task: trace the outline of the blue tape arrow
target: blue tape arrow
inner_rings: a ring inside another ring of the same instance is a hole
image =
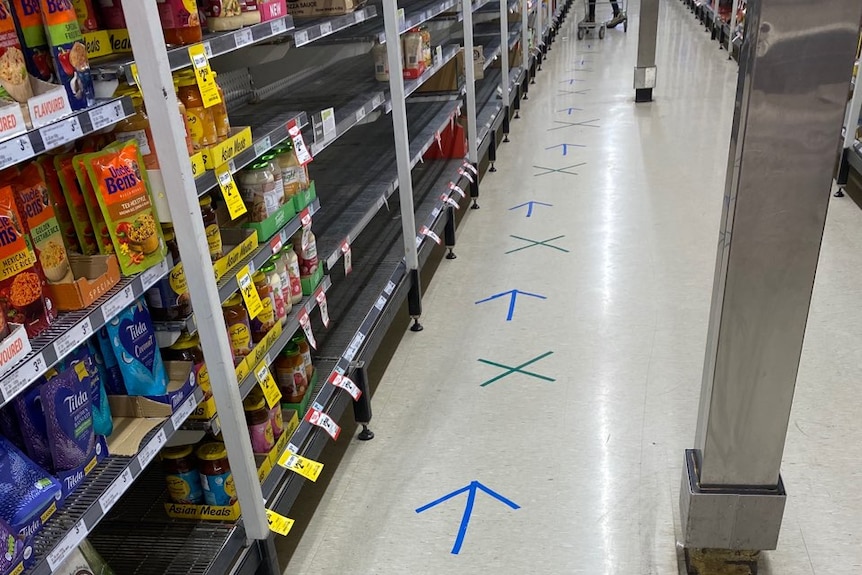
[[[562,148],[562,155],[566,157],[567,153],[568,147],[586,147],[585,145],[565,143],[545,148],[545,150],[550,150],[558,148]]]
[[[503,503],[514,510],[520,509],[520,506],[477,481],[473,481],[468,485],[452,492],[415,510],[417,514],[421,513],[461,494],[467,492],[468,494],[467,501],[457,536],[453,547],[451,551],[452,554],[458,554],[462,547],[474,506],[477,491],[481,491]]]
[[[527,210],[526,217],[528,218],[532,216],[534,206],[537,205],[551,207],[554,205],[550,204],[536,201],[529,201],[522,204],[513,207],[508,210],[511,211],[519,209],[526,206]]]
[[[508,295],[510,296],[510,301],[506,321],[511,321],[513,317],[518,294],[523,295],[544,300],[548,298],[542,295],[525,292],[515,289],[499,293],[474,303],[477,305],[483,303],[491,301],[502,297]]]

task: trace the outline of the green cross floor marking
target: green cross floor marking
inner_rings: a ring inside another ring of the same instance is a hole
[[[542,246],[558,250],[562,252],[569,253],[569,250],[548,243],[566,237],[563,235],[541,241],[537,241],[510,234],[510,237],[530,243],[528,245],[505,252],[505,254],[509,254],[536,246]]]
[[[553,352],[549,351],[526,362],[518,366],[514,367],[479,358],[479,362],[501,368],[507,371],[481,384],[482,388],[503,378],[515,373],[519,373],[550,382],[555,382],[555,379],[528,371],[525,371],[524,368],[553,354]]]

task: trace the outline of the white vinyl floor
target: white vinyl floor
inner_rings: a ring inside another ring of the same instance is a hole
[[[423,333],[407,332],[373,399],[375,440],[351,444],[285,573],[300,575],[513,574],[663,575],[679,573],[679,488],[684,449],[693,444],[737,70],[679,0],[662,0],[658,47],[658,86],[653,104],[633,104],[632,78],[637,48],[637,1],[631,3],[629,31],[609,30],[606,39],[577,41],[573,32],[584,6],[571,13],[499,155],[496,173],[488,173],[481,186],[481,209],[468,214],[458,233],[457,260],[443,261],[424,299]],[[852,575],[862,573],[862,497],[858,481],[862,472],[862,213],[849,198],[832,199],[782,470],[789,495],[779,548],[761,560],[762,575]],[[509,321],[509,295],[475,303],[510,290],[521,290]],[[422,511],[425,506],[463,488],[469,489]],[[465,508],[472,504],[468,529],[462,530]]]

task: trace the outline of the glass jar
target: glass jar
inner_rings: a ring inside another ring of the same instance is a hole
[[[297,403],[301,402],[308,387],[309,380],[306,373],[303,357],[297,345],[291,342],[279,356],[276,361],[276,380],[285,401],[289,403]]]
[[[188,154],[191,156],[195,153],[191,137],[186,108],[182,101],[180,100],[178,95],[179,85],[179,80],[175,75],[173,79],[175,96],[177,97],[178,109],[185,132],[185,140]]]
[[[288,272],[290,287],[291,303],[295,305],[302,301],[302,289],[298,257],[292,245],[288,244],[283,249],[281,254],[284,259]]]
[[[319,262],[318,261],[316,242],[316,238],[310,229],[302,229],[294,237],[294,247],[297,253],[301,280],[311,280],[317,271]]]
[[[273,153],[268,153],[260,157],[260,161],[269,163],[271,171],[275,180],[276,192],[279,196],[279,205],[284,205],[285,188],[284,187],[283,176],[275,154]]]
[[[251,167],[240,171],[237,183],[239,191],[246,205],[250,207],[250,217],[253,222],[261,222],[277,211],[281,203],[281,199],[278,195],[274,177],[269,164],[265,162],[256,162]]]
[[[269,416],[273,431],[273,435],[276,440],[281,436],[284,430],[283,415],[281,408],[280,402],[269,409]],[[260,400],[264,400],[264,394],[259,384],[250,391],[243,404],[255,404]],[[272,365],[271,369],[275,367]]]
[[[273,292],[266,275],[263,271],[258,271],[251,276],[263,307],[262,311],[251,321],[251,336],[254,343],[260,342],[275,324],[276,320]]]
[[[293,197],[301,191],[308,187],[308,178],[305,166],[300,164],[294,150],[292,141],[288,140],[284,145],[278,147],[275,151],[278,164],[281,170],[285,194],[285,202],[291,201]]]
[[[163,237],[167,248],[175,264],[168,275],[164,277],[146,291],[145,296],[152,318],[158,321],[173,321],[188,317],[192,312],[190,298],[178,247],[172,227],[167,224],[163,224]]]
[[[432,67],[433,63],[433,57],[431,35],[427,26],[420,27],[420,32],[423,42],[423,55],[426,68]]]
[[[199,473],[193,453],[193,449],[191,445],[166,448],[161,453],[161,457],[167,485],[169,498],[175,503],[182,504],[201,504],[204,500],[204,496]]]
[[[223,244],[220,229],[216,212],[212,205],[212,195],[206,194],[199,199],[199,203],[203,220],[210,258],[213,263],[223,256]]]
[[[227,329],[231,348],[234,360],[234,365],[237,365],[250,353],[254,346],[252,339],[249,318],[240,293],[235,293],[222,304],[223,314]]]
[[[157,0],[158,10],[166,44],[174,46],[183,46],[197,43],[202,41],[202,33],[196,0]]]
[[[205,398],[212,396],[212,391],[207,369],[204,362],[204,357],[198,336],[183,332],[174,344],[166,348],[160,349],[163,361],[182,361],[191,362],[197,370],[197,382],[204,393]]]
[[[374,62],[375,72],[375,80],[382,82],[388,82],[390,78],[389,75],[390,74],[389,70],[387,50],[386,45],[379,42],[379,40],[375,39],[375,43],[372,49],[372,54]]]
[[[132,140],[136,142],[143,158],[146,169],[151,170],[159,169],[159,164],[148,117],[145,111],[142,96],[137,92],[129,94],[135,109],[135,113],[116,124],[113,134],[116,141],[121,142]]]
[[[290,278],[285,260],[280,253],[279,254],[273,255],[269,262],[275,266],[276,273],[279,275],[281,283],[283,301],[286,315],[290,313],[292,309],[292,304]]]
[[[271,293],[273,300],[276,320],[280,322],[283,327],[287,322],[287,313],[284,300],[283,289],[280,276],[274,263],[269,261],[261,268],[261,272],[265,274],[269,285],[271,289]]]
[[[291,343],[296,345],[303,359],[306,375],[309,382],[311,381],[314,373],[314,368],[311,355],[311,349],[305,336],[303,333],[299,333],[291,339]]]
[[[178,97],[185,107],[186,111],[186,117],[193,146],[195,151],[218,143],[218,135],[212,108],[206,108],[195,78],[194,73],[183,72],[179,76],[179,83]]]
[[[220,506],[231,505],[236,502],[236,490],[231,472],[226,449],[223,443],[213,442],[201,445],[197,450],[197,455],[199,462],[199,474],[204,496],[204,500],[207,505]]]
[[[229,120],[224,91],[217,81],[218,74],[214,70],[212,74],[221,98],[221,102],[210,107],[212,110],[218,138],[220,142],[229,137],[231,128]]]
[[[258,454],[268,454],[273,448],[275,444],[274,432],[269,412],[266,405],[264,397],[260,397],[254,401],[247,400],[243,402],[246,420],[251,440],[253,451]]]

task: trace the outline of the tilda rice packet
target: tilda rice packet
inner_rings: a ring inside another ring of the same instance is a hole
[[[98,199],[123,275],[130,275],[144,271],[164,260],[167,251],[155,207],[152,202],[149,184],[141,155],[136,141],[130,141],[113,143],[99,153],[87,154],[84,159],[89,179]]]
[[[72,110],[76,111],[95,105],[95,93],[88,58],[86,46],[77,18],[77,14],[70,0],[40,0],[41,17],[44,23],[57,77],[66,90]]]

